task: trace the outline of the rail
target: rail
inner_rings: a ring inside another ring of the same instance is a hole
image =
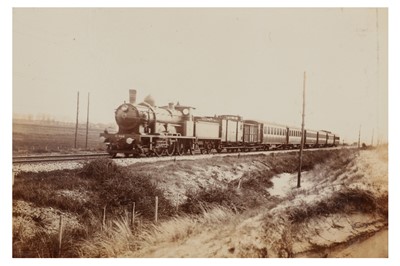
[[[13,164],[16,163],[24,163],[43,162],[49,162],[64,161],[83,160],[90,159],[94,159],[104,157],[109,157],[109,153],[94,153],[92,154],[76,154],[54,155],[43,155],[21,156],[16,156],[12,158]]]

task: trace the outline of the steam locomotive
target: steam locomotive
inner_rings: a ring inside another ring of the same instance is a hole
[[[115,119],[119,128],[117,133],[111,134],[106,131],[100,134],[106,144],[108,153],[114,158],[119,152],[127,157],[132,155],[136,157],[143,156],[168,156],[199,153],[209,153],[214,150],[219,153],[223,151],[230,152],[278,149],[292,149],[299,148],[301,144],[301,129],[273,123],[244,119],[240,116],[232,115],[221,115],[212,117],[206,116],[193,116],[194,107],[170,103],[166,106],[156,107],[152,98],[148,98],[143,102],[136,105],[136,90],[129,90],[129,102],[121,105],[115,110]],[[319,147],[330,147],[339,145],[340,137],[328,131],[304,130],[305,137],[304,148]]]

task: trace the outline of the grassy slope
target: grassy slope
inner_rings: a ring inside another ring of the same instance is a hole
[[[330,256],[331,248],[369,236],[387,225],[387,158],[381,154],[376,154],[372,151],[365,151],[359,156],[343,158],[343,157],[330,158],[326,165],[320,165],[314,168],[307,176],[309,180],[304,180],[313,184],[309,189],[291,191],[281,199],[275,199],[275,203],[236,214],[229,209],[218,208],[204,213],[205,217],[212,215],[215,211],[225,213],[210,224],[202,220],[203,215],[196,219],[189,220],[185,219],[176,221],[180,228],[191,228],[192,223],[196,224],[195,230],[184,230],[185,234],[179,233],[174,236],[175,230],[161,227],[150,233],[151,237],[145,237],[145,243],[151,242],[141,247],[138,252],[127,252],[123,256],[132,257],[272,257],[312,256],[323,257]],[[384,251],[387,246],[387,242],[381,245]],[[376,166],[381,169],[375,172]]]
[[[290,191],[282,197],[268,195],[268,190],[273,189],[271,179],[276,174],[296,171],[297,157],[292,154],[268,156],[243,156],[239,158],[218,158],[206,160],[141,164],[121,169],[106,161],[99,162],[95,167],[88,165],[78,172],[68,171],[45,173],[22,173],[16,177],[13,193],[14,199],[14,256],[37,256],[56,257],[57,235],[53,220],[58,220],[57,211],[62,212],[69,224],[62,256],[99,257],[114,257],[118,256],[139,257],[275,257],[294,256],[311,249],[319,250],[327,244],[318,238],[309,238],[316,233],[303,229],[314,223],[313,227],[321,231],[326,231],[326,224],[332,224],[340,232],[367,218],[378,229],[386,224],[385,211],[380,211],[380,206],[387,206],[387,182],[385,191],[384,175],[375,183],[363,182],[373,174],[374,168],[364,171],[361,161],[367,165],[370,158],[363,162],[350,151],[325,152],[306,152],[304,164],[309,171],[304,178],[304,188]],[[130,231],[125,213],[133,200],[137,203],[137,215],[134,231]],[[151,225],[155,195],[160,197],[160,223],[156,226]],[[330,197],[347,198],[355,194],[353,202],[329,206]],[[101,210],[107,204],[107,227],[101,230]],[[324,213],[314,211],[319,206],[328,206],[330,210]],[[34,243],[48,243],[38,251]],[[372,202],[377,204],[374,209],[364,208]],[[355,234],[343,235],[343,242]],[[375,159],[373,151],[366,151],[370,156]],[[343,218],[342,210],[346,209],[346,219]],[[307,181],[312,185],[306,190]],[[362,208],[358,208],[358,203],[364,204]],[[365,232],[371,228],[366,224]],[[314,243],[308,246],[304,243]],[[344,190],[344,194],[337,193]]]

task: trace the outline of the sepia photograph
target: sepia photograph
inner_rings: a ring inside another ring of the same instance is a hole
[[[388,7],[260,8],[99,8],[47,8],[13,7],[12,12],[12,233],[12,258],[282,258],[389,258],[388,115]]]

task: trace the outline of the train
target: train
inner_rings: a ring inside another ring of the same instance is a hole
[[[280,124],[262,121],[247,119],[237,115],[193,116],[194,107],[171,103],[165,106],[155,106],[154,101],[149,97],[140,103],[136,104],[136,90],[129,90],[129,102],[121,104],[115,111],[115,120],[118,126],[118,132],[110,133],[106,130],[100,136],[105,144],[107,152],[114,158],[118,154],[122,154],[126,157],[159,156],[171,156],[200,153],[205,154],[216,152],[234,152],[263,151],[279,149],[296,149],[300,148],[302,136],[301,128],[288,126]],[[331,147],[338,146],[340,142],[340,136],[326,130],[314,130],[304,129],[304,148]]]

